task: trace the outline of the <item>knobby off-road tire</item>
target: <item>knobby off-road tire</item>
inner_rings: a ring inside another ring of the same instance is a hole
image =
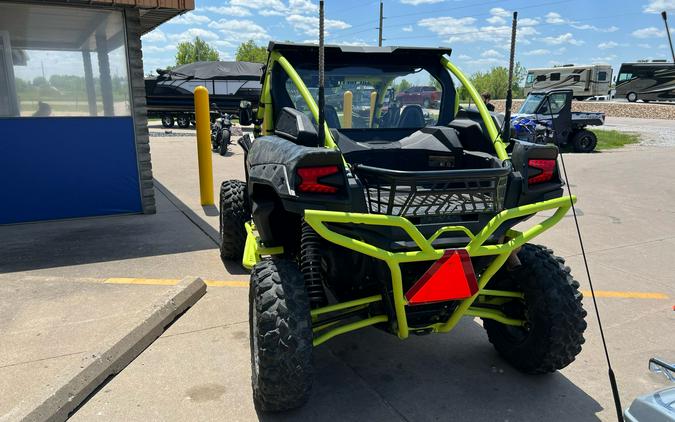
[[[581,351],[584,340],[583,334],[587,325],[585,321],[586,312],[582,305],[582,295],[579,291],[579,283],[572,278],[569,267],[565,267],[563,258],[554,256],[551,250],[542,246],[526,244],[517,255],[522,265],[514,270],[501,269],[489,284],[491,288],[522,291],[525,297],[524,306],[516,304],[516,313],[522,312],[528,322],[528,327],[519,327],[507,326],[493,320],[484,319],[484,325],[489,339],[501,356],[516,368],[526,373],[537,374],[553,372],[569,365]]]
[[[222,261],[233,259],[239,260],[242,258],[247,234],[244,223],[251,219],[251,210],[247,192],[246,183],[238,180],[227,180],[222,183],[220,193],[220,253]]]
[[[586,130],[580,130],[575,132],[571,140],[572,146],[575,152],[582,153],[588,153],[592,152],[595,148],[597,144],[597,136],[592,131]]]
[[[249,314],[253,397],[257,409],[264,411],[280,411],[289,410],[303,405],[309,397],[313,375],[312,355],[313,351],[311,322],[309,301],[305,288],[303,275],[296,264],[290,260],[272,258],[261,261],[253,267],[250,283]]]
[[[223,128],[220,133],[220,141],[218,151],[221,156],[223,156],[227,153],[228,147],[230,142],[231,134],[229,130]]]

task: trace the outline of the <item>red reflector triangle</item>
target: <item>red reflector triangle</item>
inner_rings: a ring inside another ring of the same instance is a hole
[[[409,305],[413,305],[463,299],[473,296],[478,290],[477,282],[469,254],[465,249],[445,250],[444,255],[429,268],[425,273],[411,288],[405,295]]]

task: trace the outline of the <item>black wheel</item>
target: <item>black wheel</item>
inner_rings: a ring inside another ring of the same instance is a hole
[[[635,92],[631,92],[626,95],[626,99],[630,102],[636,102],[638,98],[637,94]]]
[[[217,128],[213,128],[212,131],[211,135],[212,151],[217,151],[221,136],[220,132]]]
[[[247,193],[246,183],[238,180],[228,180],[221,183],[220,198],[220,253],[222,261],[233,259],[240,260],[243,255],[245,243],[247,235],[244,223],[251,219],[251,210]]]
[[[229,130],[227,129],[222,129],[221,133],[220,138],[219,148],[218,151],[221,156],[224,156],[226,154],[230,140],[231,135]]]
[[[176,122],[179,128],[189,128],[190,124],[190,120],[188,116],[185,114],[179,114],[176,119]]]
[[[569,267],[564,266],[564,259],[554,256],[551,250],[542,246],[525,244],[517,255],[521,265],[513,270],[502,268],[488,284],[491,288],[520,291],[524,293],[524,300],[517,299],[502,306],[502,310],[508,317],[523,318],[528,322],[525,327],[508,326],[493,320],[485,319],[484,324],[489,340],[503,358],[516,368],[524,372],[535,374],[554,372],[569,365],[581,351],[584,340],[583,334],[587,325],[585,321],[586,312],[582,305],[582,295],[579,291],[579,283],[572,278]]]
[[[257,409],[264,411],[280,411],[289,410],[303,405],[309,397],[313,374],[312,355],[313,351],[310,307],[302,273],[294,262],[282,259],[266,259],[255,265],[251,273],[249,301],[249,317],[253,398]]]
[[[588,130],[583,129],[578,131],[573,134],[571,141],[572,147],[575,152],[584,153],[588,153],[592,152],[595,148],[597,144],[597,136],[592,132]]]
[[[169,114],[163,114],[161,117],[161,122],[164,128],[172,128],[174,125],[174,118]]]
[[[423,101],[423,107],[425,108],[429,108],[431,104],[430,100],[427,98],[426,97]]]

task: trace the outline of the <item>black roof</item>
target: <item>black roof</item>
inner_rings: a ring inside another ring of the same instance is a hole
[[[451,54],[452,49],[445,47],[421,47],[387,46],[383,47],[371,46],[325,45],[325,51],[326,67],[333,67],[338,64],[343,65],[352,61],[360,63],[370,60],[378,64],[397,64],[414,66],[429,62],[438,63],[442,56]],[[292,64],[301,63],[313,63],[317,61],[318,53],[318,45],[306,43],[289,43],[270,41],[268,51],[277,51],[289,59]]]
[[[198,62],[182,65],[163,73],[162,77],[169,79],[217,79],[221,80],[234,79],[244,79],[257,80],[261,77],[263,65],[259,63],[243,62],[207,61],[205,62]]]

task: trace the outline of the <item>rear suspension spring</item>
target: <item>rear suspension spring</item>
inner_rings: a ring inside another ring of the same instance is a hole
[[[304,276],[305,283],[311,307],[316,308],[326,304],[327,300],[323,284],[323,274],[321,265],[320,238],[318,234],[304,220],[302,224],[300,259],[300,269]]]

